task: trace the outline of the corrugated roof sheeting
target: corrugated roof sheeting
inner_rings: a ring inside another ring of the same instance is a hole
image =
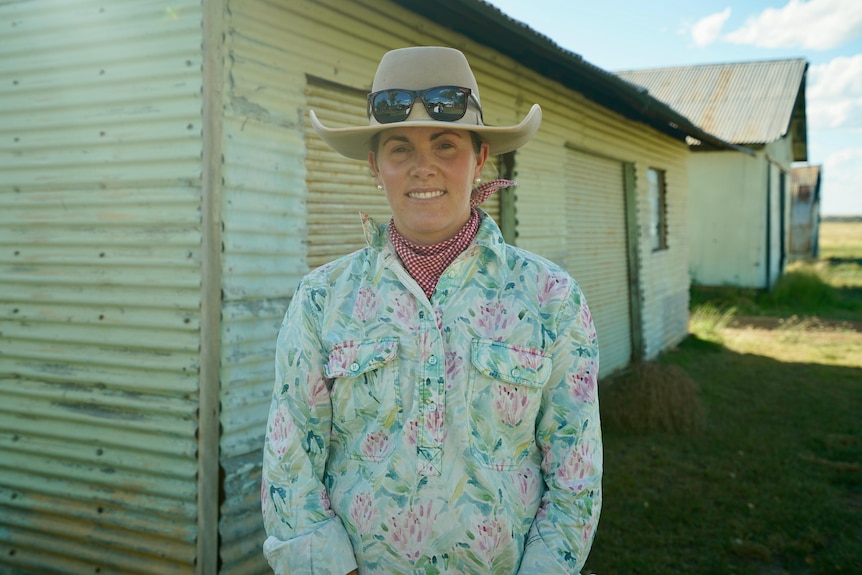
[[[199,298],[201,107],[200,2],[105,2],[2,2],[0,8],[0,306],[0,571],[6,573],[187,573],[195,561],[197,442],[195,438],[199,352]]]
[[[728,141],[739,144],[763,144],[776,141],[788,133],[799,93],[804,89],[804,80],[807,64],[804,59],[702,65],[616,72],[619,77],[647,90],[650,95],[666,103],[702,129]]]
[[[581,93],[594,102],[625,117],[645,124],[680,141],[693,137],[703,149],[748,151],[706,132],[663,102],[640,90],[610,73],[587,62],[579,55],[562,48],[545,36],[536,32],[483,0],[392,0],[396,3],[428,19],[493,49],[522,65],[563,86]]]

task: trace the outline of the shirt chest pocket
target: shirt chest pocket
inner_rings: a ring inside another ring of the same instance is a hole
[[[359,459],[380,460],[390,452],[395,433],[400,429],[402,411],[398,373],[398,337],[342,342],[331,347],[324,370],[328,378],[333,380],[331,393],[333,434],[332,445],[334,449],[342,448],[348,456]]]
[[[536,453],[535,434],[536,419],[541,405],[543,389],[551,374],[552,361],[542,350],[510,345],[504,343],[474,338],[471,350],[470,397],[471,449],[475,457],[484,465],[501,470],[517,468],[531,453]]]

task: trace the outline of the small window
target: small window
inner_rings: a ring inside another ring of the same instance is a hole
[[[648,171],[650,222],[649,238],[653,251],[667,249],[667,216],[665,171],[651,168]]]

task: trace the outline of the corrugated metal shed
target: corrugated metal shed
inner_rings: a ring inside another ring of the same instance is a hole
[[[0,377],[0,573],[189,573],[196,560],[197,427],[200,313],[201,91],[201,2],[175,2],[169,11],[162,2],[4,2],[0,3]]]
[[[646,90],[652,96],[664,102],[704,130],[735,144],[765,144],[775,141],[789,133],[793,119],[804,121],[806,59],[801,59],[703,65],[615,72],[619,77]],[[804,124],[801,128],[804,142]]]

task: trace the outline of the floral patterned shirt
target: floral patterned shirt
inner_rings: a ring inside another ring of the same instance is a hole
[[[586,560],[597,525],[601,504],[602,449],[597,395],[598,347],[592,318],[580,289],[567,273],[547,260],[504,243],[498,226],[485,214],[474,242],[447,268],[430,300],[405,270],[388,239],[387,229],[364,217],[368,247],[316,269],[303,279],[284,319],[277,342],[276,377],[265,440],[261,499],[266,532],[265,555],[276,573],[321,573],[342,575],[357,567],[360,574],[447,573],[541,574],[578,573]]]

